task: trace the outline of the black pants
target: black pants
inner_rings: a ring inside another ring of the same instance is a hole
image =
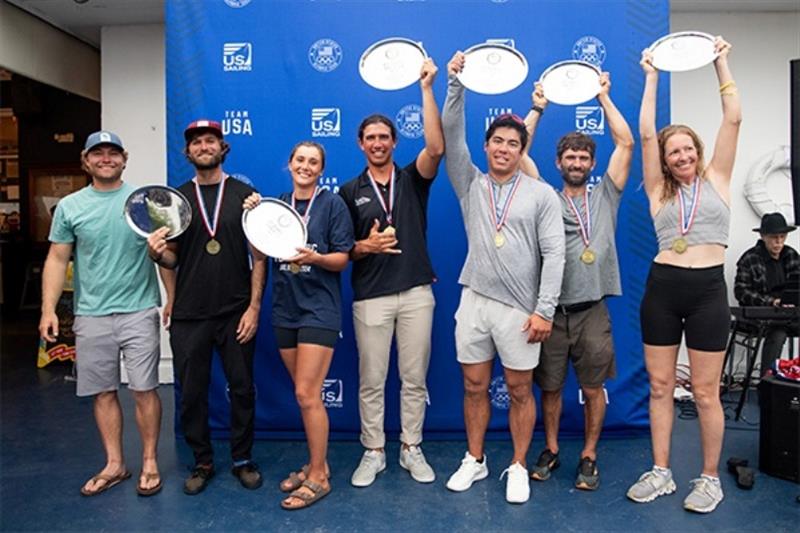
[[[213,456],[208,419],[208,398],[213,348],[217,348],[221,356],[224,372],[228,383],[231,408],[230,418],[231,452],[234,461],[249,460],[254,440],[255,391],[253,383],[253,360],[255,348],[255,339],[241,345],[236,339],[236,329],[242,313],[235,313],[207,320],[173,320],[170,329],[170,344],[173,352],[176,375],[181,388],[180,409],[181,423],[187,444],[192,448],[196,464],[212,464]]]

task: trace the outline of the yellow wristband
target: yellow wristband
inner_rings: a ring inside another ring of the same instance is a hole
[[[731,80],[723,84],[719,87],[720,93],[722,93],[727,89],[731,87],[735,87],[736,85],[735,81]]]

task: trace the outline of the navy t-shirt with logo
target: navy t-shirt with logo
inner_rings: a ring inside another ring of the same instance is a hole
[[[400,292],[435,281],[435,276],[427,250],[427,207],[432,179],[427,179],[420,175],[415,161],[403,168],[395,164],[395,198],[391,224],[395,229],[398,242],[396,248],[402,250],[402,254],[369,254],[353,263],[352,282],[355,300],[362,300]],[[362,174],[342,186],[339,192],[350,212],[357,241],[367,238],[376,218],[380,221],[381,232],[388,224],[386,214],[375,192],[365,168]]]
[[[276,259],[272,259],[273,298],[272,317],[273,326],[292,329],[310,327],[340,331],[341,327],[341,273],[327,270],[315,265],[302,265],[299,272],[295,274],[290,271],[290,264]],[[354,244],[352,223],[346,205],[340,197],[326,189],[319,188],[307,221],[308,245],[321,254],[341,252],[349,253]],[[307,200],[296,202],[295,208],[301,216],[305,216],[309,204]],[[291,205],[291,193],[284,193],[279,198]]]

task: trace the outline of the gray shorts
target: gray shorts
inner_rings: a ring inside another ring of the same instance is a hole
[[[504,368],[512,370],[530,370],[536,367],[539,361],[540,343],[527,343],[528,333],[520,330],[531,316],[525,312],[474,292],[468,287],[463,287],[459,306],[455,316],[456,322],[455,336],[458,362],[464,364],[476,364],[492,360],[497,352]]]
[[[601,301],[588,309],[574,313],[564,314],[559,306],[554,318],[552,333],[548,339],[543,343],[541,361],[534,378],[541,389],[547,391],[558,391],[563,387],[567,374],[569,361],[571,361],[576,373],[578,383],[582,386],[592,388],[601,387],[606,380],[616,376],[615,358],[610,319],[605,302]]]
[[[135,391],[149,391],[158,387],[158,368],[160,357],[159,313],[157,307],[130,313],[118,313],[101,316],[75,316],[73,328],[76,341],[77,396],[91,396],[104,392],[118,390],[120,383],[120,351],[122,353],[129,380],[128,388]]]

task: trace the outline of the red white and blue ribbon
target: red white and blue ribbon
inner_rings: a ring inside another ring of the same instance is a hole
[[[204,225],[211,238],[214,238],[216,233],[219,219],[227,176],[223,176],[218,186],[217,194],[214,208],[213,219],[210,221],[203,198],[201,193],[200,186],[196,178],[193,179],[197,203],[199,208]]]
[[[591,225],[591,215],[590,210],[588,188],[584,188],[584,207],[586,215],[585,221],[583,220],[577,207],[572,199],[569,195],[562,193],[566,199],[572,211],[576,217],[578,222],[580,234],[585,246],[588,247],[591,239],[592,228]]]
[[[393,166],[391,177],[389,183],[389,188],[388,192],[389,200],[388,208],[385,202],[376,182],[372,176],[371,173],[367,172],[371,184],[378,200],[386,215],[386,220],[388,224],[393,224],[392,215],[394,200],[395,170]]]
[[[692,202],[687,214],[684,195],[682,191],[682,186],[679,186],[678,191],[680,219],[680,232],[682,236],[687,234],[694,222],[697,209],[699,205],[700,189],[701,178],[696,177],[692,186]]]
[[[304,215],[302,215],[302,219],[307,227],[312,206],[317,195],[319,191],[319,186],[315,186],[315,188],[310,199],[306,209]],[[291,207],[296,210],[296,200],[294,191],[291,196]]]
[[[493,180],[487,176],[487,186],[489,193],[489,200],[491,220],[496,232],[499,232],[505,224],[513,198],[521,181],[519,172],[518,171],[512,179],[511,191],[508,195],[502,208],[499,213],[497,212],[496,186]],[[499,190],[500,186],[497,186]]]

